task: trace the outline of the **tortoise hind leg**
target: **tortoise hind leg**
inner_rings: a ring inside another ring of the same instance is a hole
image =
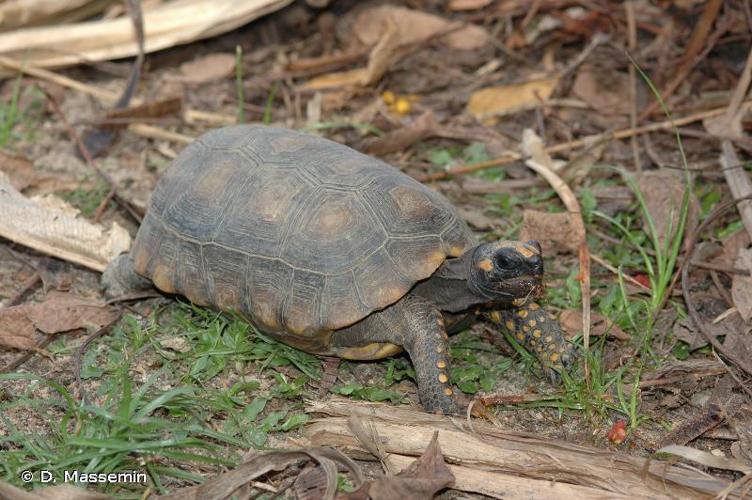
[[[149,280],[137,274],[134,269],[132,260],[128,254],[121,254],[112,261],[110,263],[102,274],[101,283],[102,288],[108,298],[120,297],[131,293],[150,289],[152,285]]]
[[[351,359],[373,359],[382,357],[381,353],[389,353],[388,344],[403,347],[409,355],[415,369],[420,400],[425,410],[432,413],[457,414],[458,409],[449,380],[448,340],[444,325],[443,317],[433,303],[417,295],[407,295],[395,304],[383,310],[374,313],[355,325],[335,332],[332,338],[332,347],[339,356]]]

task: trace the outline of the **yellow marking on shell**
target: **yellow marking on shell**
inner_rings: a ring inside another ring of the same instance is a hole
[[[530,327],[528,325],[524,325],[523,324],[522,329],[524,332],[528,332],[530,331]]]
[[[464,252],[464,247],[462,247],[458,245],[454,245],[450,246],[448,254],[453,257],[457,257],[462,255]]]
[[[535,346],[538,345],[537,341],[534,339],[530,339],[529,343],[531,346]]]
[[[546,336],[545,340],[547,343],[551,343],[553,339],[554,338],[550,335],[548,336]]]
[[[546,320],[546,316],[544,315],[539,315],[537,320],[540,322],[545,322]]]
[[[483,270],[487,272],[489,272],[494,268],[493,264],[490,259],[484,259],[479,262],[478,267]]]
[[[439,382],[444,383],[448,382],[448,377],[446,374],[442,373],[441,372],[438,376],[438,378]]]
[[[535,319],[530,319],[528,322],[528,323],[531,327],[535,327],[537,323]]]
[[[512,301],[512,304],[517,307],[519,307],[525,304],[526,299],[524,298],[517,298]]]
[[[519,309],[517,313],[518,316],[522,318],[526,318],[528,315],[528,311],[524,309]]]
[[[491,311],[493,312],[489,313],[489,317],[491,321],[497,324],[501,324],[502,319],[501,315],[499,311]]]
[[[560,357],[559,353],[555,352],[549,356],[549,360],[552,362],[556,362],[559,358]]]
[[[511,331],[512,331],[515,329],[515,325],[514,321],[510,320],[507,320],[505,324],[506,328]]]
[[[529,247],[525,245],[522,243],[517,243],[515,247],[515,250],[521,254],[526,258],[530,258],[534,255],[537,255],[538,253]]]
[[[152,280],[156,287],[161,290],[167,293],[174,293],[175,291],[174,286],[172,282],[170,269],[162,263],[156,265],[152,276]]]
[[[442,327],[446,324],[445,323],[442,315],[437,318],[437,324]]]
[[[357,360],[373,360],[388,357],[396,354],[402,351],[402,348],[396,345],[389,343],[374,342],[363,346],[345,348],[338,352],[339,357],[346,359]]]
[[[442,346],[437,346],[435,350],[436,352],[436,353],[440,354],[444,352],[444,347]]]
[[[549,318],[553,320],[555,320],[556,319],[553,313],[548,313]]]
[[[524,341],[525,337],[526,336],[522,333],[518,333],[516,336],[516,338],[520,341]]]
[[[556,352],[558,346],[555,344],[552,343],[547,346],[549,351],[554,352]]]
[[[133,265],[134,269],[137,273],[144,274],[147,268],[149,260],[149,255],[143,249],[139,249],[139,250],[131,254],[133,261]]]
[[[528,307],[529,310],[537,310],[541,307],[536,303],[530,303]]]
[[[436,362],[436,364],[437,368],[442,369],[446,368],[446,363],[444,360],[440,360]]]
[[[445,388],[443,391],[446,396],[452,396],[453,394],[453,392],[451,388]]]
[[[533,332],[533,336],[536,338],[540,338],[542,334],[542,331],[539,329],[535,329]]]

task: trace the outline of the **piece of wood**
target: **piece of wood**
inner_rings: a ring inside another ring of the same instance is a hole
[[[108,60],[133,56],[138,52],[131,21],[126,15],[113,19],[103,19],[94,21],[21,29],[0,34],[0,53],[33,64],[38,67],[59,67],[85,62]],[[147,6],[144,10],[145,52],[148,53],[225,33],[290,4],[293,0],[177,0]]]
[[[482,470],[519,476],[544,481],[555,481],[602,491],[605,498],[615,494],[649,498],[706,498],[721,491],[730,484],[727,480],[715,478],[659,460],[654,460],[546,439],[528,433],[508,432],[484,422],[473,421],[471,430],[465,430],[458,419],[425,413],[412,408],[351,401],[341,398],[333,398],[327,401],[312,401],[307,403],[307,413],[324,414],[325,418],[314,420],[306,426],[305,433],[312,445],[339,446],[347,453],[367,453],[349,429],[347,423],[352,416],[363,419],[374,431],[387,453],[419,457],[435,431],[439,430],[439,443],[447,463]]]
[[[569,499],[586,500],[621,499],[625,500],[635,498],[630,495],[624,495],[613,493],[604,494],[603,490],[566,483],[527,478],[501,472],[481,470],[459,465],[449,465],[450,470],[456,479],[452,489],[481,494],[496,498],[533,498],[541,500],[547,499],[556,500]],[[407,468],[416,459],[403,455],[391,454],[386,457],[387,462],[397,473]]]

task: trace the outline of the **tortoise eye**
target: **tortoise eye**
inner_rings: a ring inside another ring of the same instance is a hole
[[[510,267],[512,264],[512,259],[506,254],[508,253],[501,251],[503,252],[497,252],[494,258],[494,263],[497,268],[505,269]]]

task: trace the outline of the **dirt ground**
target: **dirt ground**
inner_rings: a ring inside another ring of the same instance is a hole
[[[738,498],[752,474],[752,265],[750,205],[723,203],[752,194],[749,187],[750,119],[749,81],[752,10],[748,1],[407,0],[403,2],[336,0],[329,2],[297,2],[229,33],[146,55],[133,102],[124,112],[82,90],[32,75],[6,77],[0,90],[0,168],[24,197],[56,195],[78,209],[84,219],[109,227],[116,222],[134,236],[156,182],[187,141],[213,128],[242,121],[307,130],[381,159],[444,194],[481,239],[539,239],[545,255],[546,291],[540,303],[557,317],[579,352],[580,359],[561,383],[551,384],[533,357],[508,342],[515,337],[492,323],[480,321],[451,339],[452,382],[464,408],[473,403],[475,417],[508,430],[643,458],[672,443],[704,452],[660,455],[726,481],[739,481]],[[87,485],[123,497],[172,492],[233,468],[264,450],[306,443],[306,428],[318,417],[305,404],[310,400],[386,401],[388,405],[419,405],[410,359],[404,355],[377,362],[327,362],[264,338],[239,319],[194,307],[181,297],[156,295],[103,305],[98,272],[34,251],[16,241],[0,238],[0,480],[22,487],[21,470],[82,468],[90,472],[145,468],[149,485]],[[133,58],[53,70],[58,74],[117,96],[124,90]],[[291,482],[309,469],[299,463],[258,475],[245,494],[308,498]],[[81,158],[79,141],[96,130],[114,134],[93,160]],[[449,488],[440,498],[484,498],[481,494]],[[369,479],[383,475],[378,462],[359,462]],[[339,472],[339,495],[352,489],[354,476]],[[78,460],[98,449],[117,450],[103,458]],[[587,339],[583,333],[583,309],[591,316]],[[421,493],[429,497],[443,488],[438,482]]]

